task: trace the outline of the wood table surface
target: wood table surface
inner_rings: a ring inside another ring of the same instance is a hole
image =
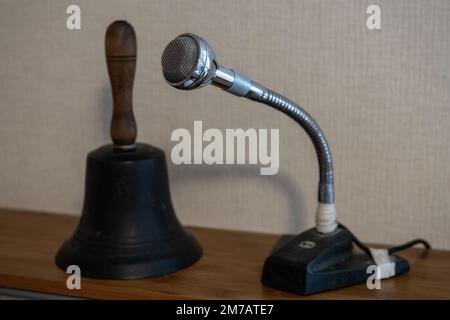
[[[135,280],[101,280],[82,278],[80,290],[70,290],[65,286],[68,274],[56,267],[54,263],[54,256],[64,239],[70,236],[78,222],[78,217],[7,209],[0,209],[0,287],[34,291],[62,295],[101,299],[450,299],[450,251],[433,250],[424,255],[422,248],[410,249],[399,254],[411,262],[411,271],[407,274],[381,281],[381,290],[370,290],[363,284],[304,297],[263,286],[260,280],[263,263],[279,236],[274,235],[203,228],[190,228],[204,248],[204,255],[197,263],[183,270],[165,276]]]

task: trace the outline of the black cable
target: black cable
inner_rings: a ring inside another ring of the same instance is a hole
[[[388,249],[388,254],[391,255],[400,251],[404,250],[413,246],[417,244],[423,244],[426,250],[432,249],[429,243],[426,240],[422,239],[416,239],[401,245],[394,247]]]
[[[395,247],[388,248],[387,250],[389,255],[391,255],[403,250],[407,249],[418,244],[420,244],[424,245],[425,249],[427,250],[431,249],[431,246],[426,240],[422,239],[416,239]],[[371,257],[372,257],[370,250],[370,248],[360,241],[347,227],[340,223],[338,225],[340,228],[344,229],[349,232],[352,237],[355,244],[362,250]]]
[[[339,227],[349,232],[353,239],[353,242],[362,250],[368,255],[371,257],[372,256],[369,248],[358,239],[347,227],[340,223],[338,223],[338,227]]]

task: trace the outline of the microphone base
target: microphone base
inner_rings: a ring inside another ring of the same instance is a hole
[[[367,283],[369,277],[374,277],[374,271],[368,271],[368,267],[376,264],[370,256],[363,252],[353,250],[353,238],[349,231],[338,227],[333,233],[321,234],[313,228],[298,235],[285,235],[280,238],[271,254],[265,261],[262,276],[262,281],[265,285],[282,290],[304,295],[308,295],[331,290],[361,283]],[[394,254],[391,258],[395,265],[395,276],[408,272],[410,268],[408,261]]]

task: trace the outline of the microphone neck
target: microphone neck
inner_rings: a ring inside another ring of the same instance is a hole
[[[327,233],[335,230],[337,226],[334,204],[335,200],[334,195],[334,182],[333,163],[330,148],[324,133],[316,121],[301,107],[291,100],[271,90],[256,82],[253,82],[244,75],[232,69],[217,65],[216,71],[212,79],[212,84],[238,96],[247,98],[267,105],[284,113],[296,121],[306,132],[312,141],[315,148],[319,164],[319,176],[318,197],[319,205],[316,218],[316,227],[319,232]]]
[[[230,68],[224,67],[217,64],[215,73],[212,79],[212,84],[225,90],[237,96],[242,97],[246,96],[250,91],[252,81],[244,75]]]

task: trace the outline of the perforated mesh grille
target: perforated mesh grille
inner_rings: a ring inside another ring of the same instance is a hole
[[[177,83],[187,79],[191,76],[196,66],[199,54],[199,50],[196,42],[193,38],[186,36],[180,36],[169,43],[166,47],[162,55],[161,61],[164,77],[171,83]]]

